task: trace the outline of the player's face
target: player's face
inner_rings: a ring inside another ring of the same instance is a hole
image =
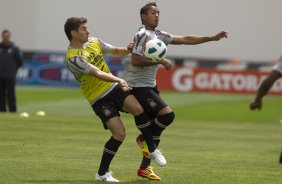
[[[148,11],[146,15],[143,17],[144,19],[143,23],[150,29],[154,30],[158,25],[160,12],[158,8],[159,7],[152,6],[151,7]]]
[[[76,32],[75,30],[73,34],[73,38],[74,38],[79,41],[79,42],[84,43],[88,41],[89,32],[86,24],[81,24],[78,30]]]
[[[10,43],[10,39],[11,35],[10,32],[6,32],[2,34],[2,40],[4,44],[9,44]]]

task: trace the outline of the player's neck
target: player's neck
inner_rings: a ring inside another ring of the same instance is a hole
[[[71,40],[70,42],[70,46],[73,48],[83,48],[84,43],[82,43],[76,40]]]
[[[146,30],[155,31],[155,27],[152,27],[148,25],[145,25]]]

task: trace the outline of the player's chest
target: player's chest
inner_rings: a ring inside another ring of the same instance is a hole
[[[98,66],[103,62],[104,62],[103,54],[102,53],[100,49],[96,48],[88,48],[83,51],[82,51],[81,55],[88,60],[86,61],[88,62],[94,65],[94,66]]]

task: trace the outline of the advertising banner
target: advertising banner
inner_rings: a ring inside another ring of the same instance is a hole
[[[169,59],[173,61],[174,67],[172,70],[168,71],[161,67],[159,69],[157,73],[157,83],[159,89],[165,91],[188,92],[201,92],[230,93],[254,94],[262,81],[271,70],[276,61],[264,62],[244,62],[235,60],[192,58],[181,58],[173,57]],[[61,52],[25,52],[24,55],[25,60],[23,66],[18,70],[17,77],[17,83],[24,85],[36,85],[59,86],[68,86],[77,87],[79,86],[71,72],[66,68],[65,53]],[[128,57],[119,57],[105,56],[105,59],[113,75],[120,77],[124,69],[124,64]],[[282,95],[282,79],[276,81],[270,92],[272,94]]]
[[[65,63],[65,53],[53,53],[39,52],[35,52],[30,55],[30,58],[25,59],[23,66],[18,70],[17,75],[17,83],[20,84],[37,85],[60,86],[78,86],[73,76],[67,69]]]
[[[185,92],[204,92],[227,93],[240,93],[242,94],[255,93],[258,87],[262,81],[267,76],[268,72],[261,72],[249,70],[240,70],[236,71],[226,70],[222,70],[207,68],[200,68],[180,67],[176,67],[169,71],[168,71],[163,68],[159,68],[157,75],[157,83],[160,90],[172,91]],[[272,94],[282,95],[282,78],[275,82],[270,92]]]
[[[28,85],[37,85],[58,86],[71,86],[75,87],[79,86],[75,79],[73,75],[66,67],[65,57],[65,53],[47,52],[34,52],[26,54],[24,63],[22,67],[20,67],[17,73],[17,84]],[[123,61],[128,58],[114,57],[105,57],[106,60],[110,68],[113,75],[120,76],[124,68]]]

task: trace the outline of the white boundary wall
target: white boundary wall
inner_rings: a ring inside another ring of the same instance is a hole
[[[282,0],[232,0],[215,0],[211,1],[203,0],[177,0],[171,1],[159,0],[157,2],[161,12],[159,28],[175,35],[183,35],[187,34],[202,35],[210,35],[226,29],[229,33],[229,39],[216,43],[212,43],[195,46],[169,46],[169,55],[178,56],[213,57],[226,58],[234,58],[244,60],[268,60],[277,59],[282,53],[282,13],[281,9],[282,5]],[[67,17],[74,16],[83,16],[88,18],[89,22],[89,28],[93,35],[117,46],[124,46],[130,41],[140,25],[139,10],[148,1],[140,0],[107,0],[103,1],[89,0],[0,0],[0,31],[7,28],[12,31],[12,38],[22,49],[31,50],[64,51],[68,43],[63,30],[63,25]]]

